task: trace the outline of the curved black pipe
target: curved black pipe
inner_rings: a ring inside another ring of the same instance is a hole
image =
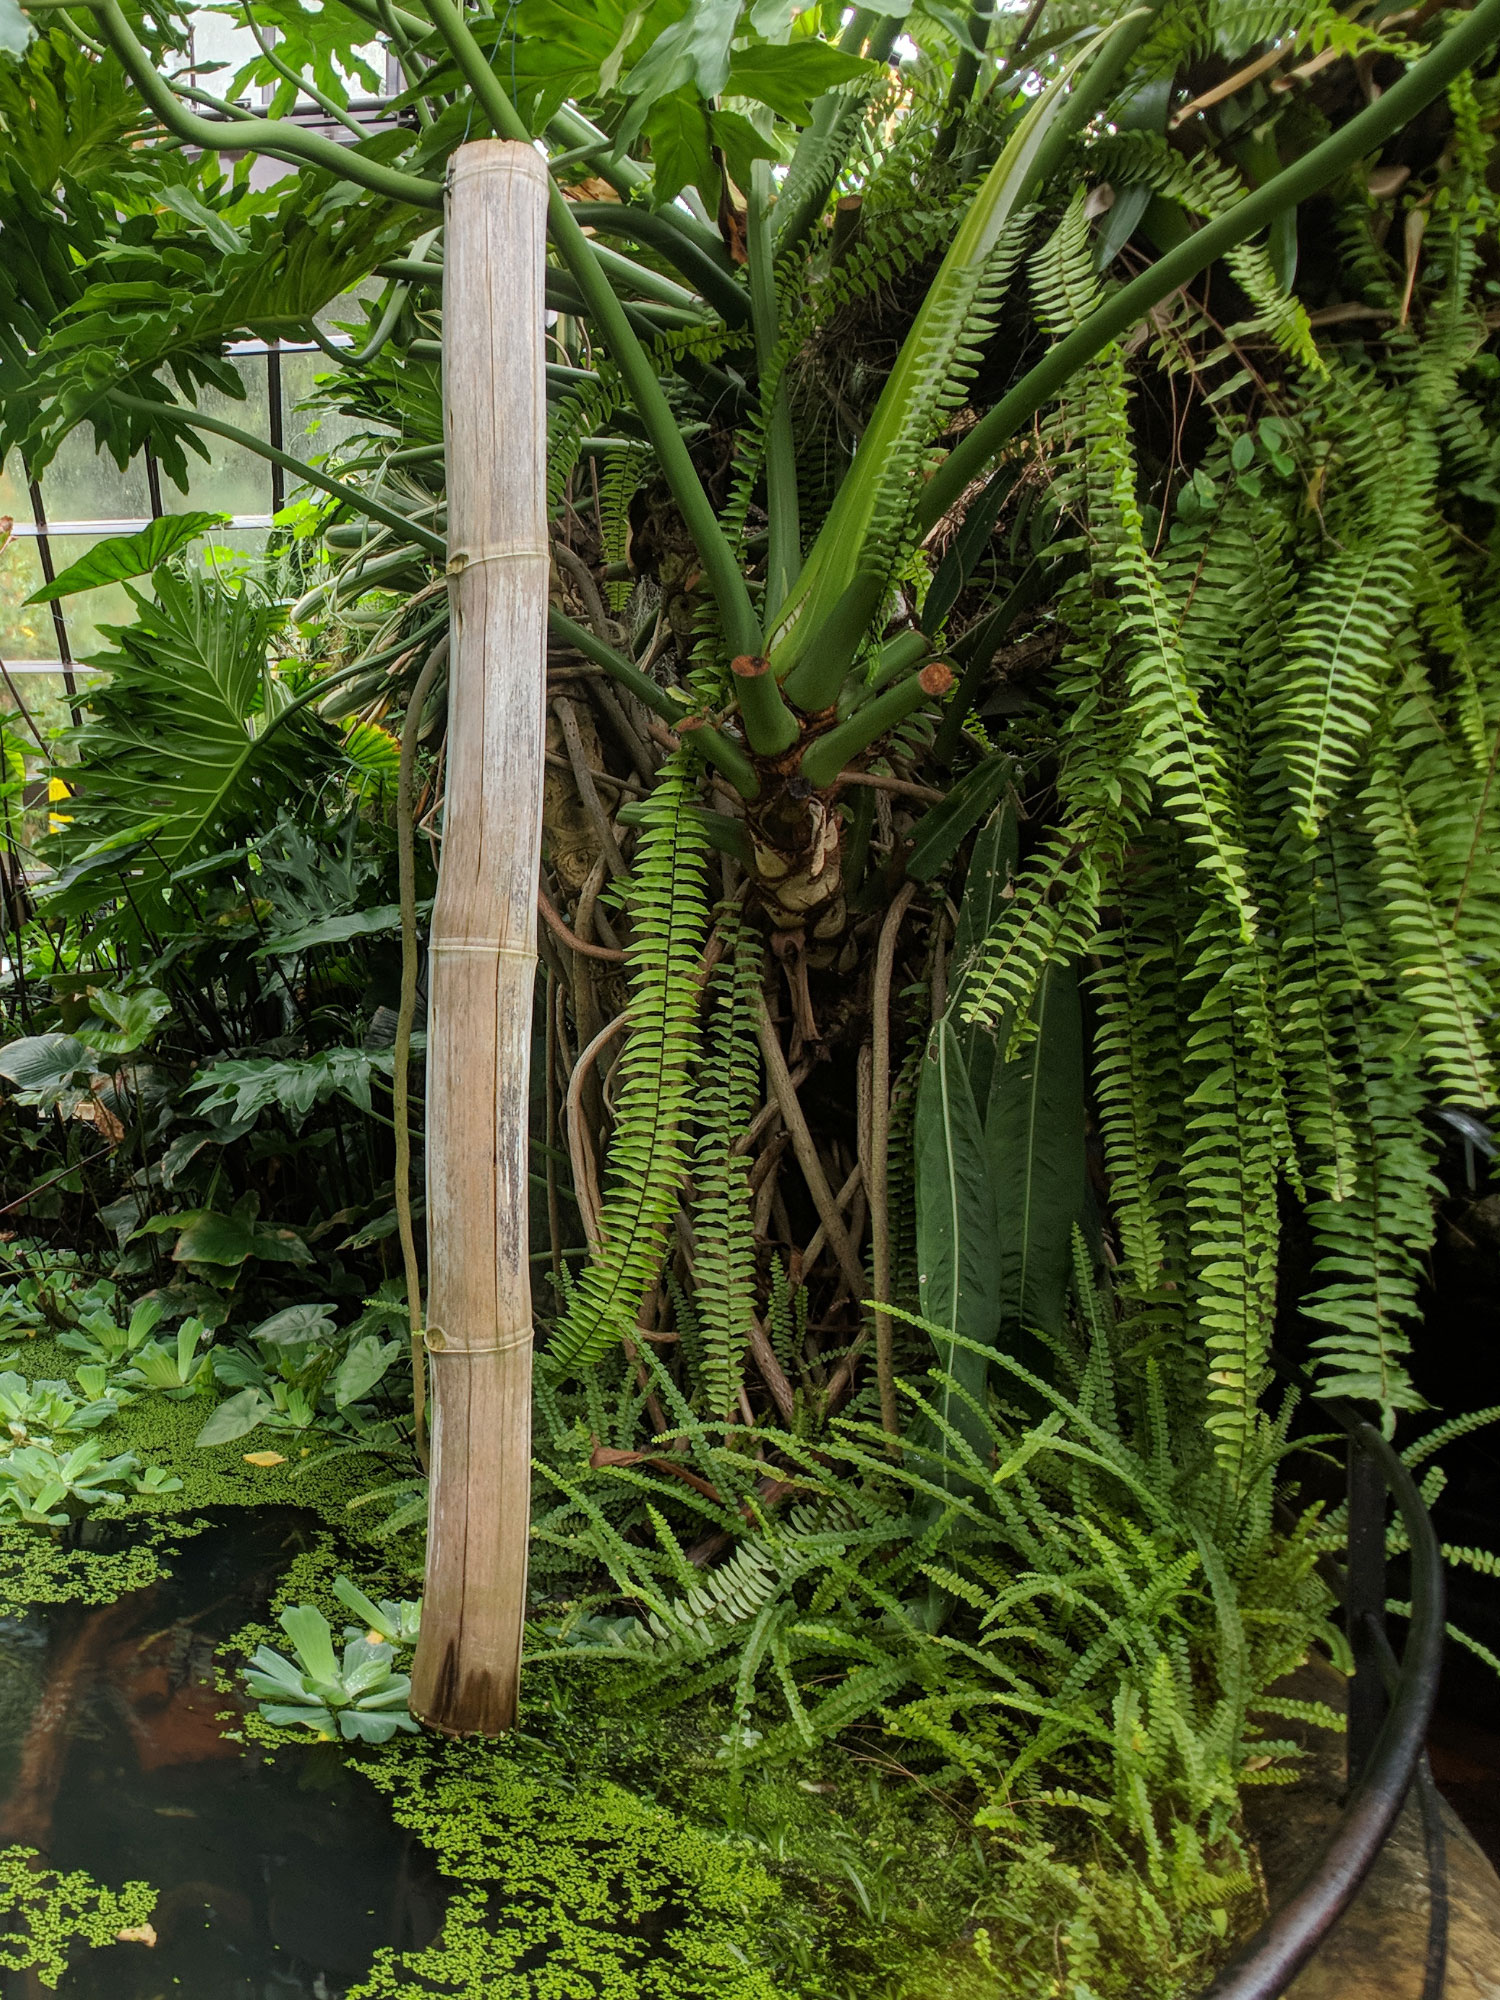
[[[1407,1641],[1386,1718],[1352,1791],[1340,1822],[1315,1868],[1297,1892],[1247,1944],[1203,1996],[1203,2000],[1275,2000],[1318,1949],[1357,1893],[1396,1822],[1418,1769],[1437,1692],[1445,1628],[1443,1566],[1436,1534],[1411,1474],[1394,1449],[1342,1399],[1319,1399],[1319,1406],[1376,1465],[1399,1510],[1410,1540],[1411,1608]]]

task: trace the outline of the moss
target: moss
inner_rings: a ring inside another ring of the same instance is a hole
[[[525,1773],[505,1746],[483,1746],[426,1739],[398,1739],[364,1764],[372,1782],[389,1796],[396,1821],[420,1837],[456,1888],[440,1942],[423,1952],[382,1952],[369,1979],[351,1992],[348,2000],[470,2000],[747,2000],[787,2000],[761,1959],[756,1937],[778,1891],[770,1876],[749,1857],[608,1781],[587,1782],[570,1791]]]
[[[0,1966],[13,1970],[32,1970],[43,1986],[55,1989],[67,1968],[70,1954],[80,1945],[95,1948],[116,1942],[122,1932],[145,1925],[156,1904],[156,1892],[147,1882],[128,1882],[117,1892],[104,1887],[82,1870],[64,1875],[44,1866],[35,1850],[15,1845],[0,1852]]]

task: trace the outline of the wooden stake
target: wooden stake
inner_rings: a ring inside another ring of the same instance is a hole
[[[428,1350],[432,1377],[431,1494],[423,1629],[412,1673],[411,1713],[445,1734],[499,1734],[515,1721],[526,1592],[532,1339],[528,1215],[529,1077],[544,752],[545,629],[549,565],[545,505],[544,251],[547,172],[530,146],[483,140],[460,147],[449,170],[445,253],[444,386],[452,623],[446,800],[440,882],[431,926],[427,1152],[429,1256]]]

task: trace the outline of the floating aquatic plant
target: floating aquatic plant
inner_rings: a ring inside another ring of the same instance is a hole
[[[309,1728],[328,1741],[342,1734],[343,1738],[381,1744],[399,1730],[413,1733],[417,1727],[407,1712],[410,1678],[394,1671],[395,1648],[387,1642],[357,1635],[345,1644],[340,1662],[328,1621],[315,1607],[303,1605],[284,1610],[279,1621],[293,1644],[294,1661],[265,1644],[257,1649],[244,1676],[249,1692],[262,1698],[259,1705],[261,1717],[277,1726]]]

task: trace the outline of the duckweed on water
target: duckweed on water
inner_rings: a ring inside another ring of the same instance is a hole
[[[112,1602],[126,1593],[148,1587],[162,1576],[162,1549],[148,1544],[112,1552],[68,1546],[45,1532],[23,1526],[0,1530],[0,1617],[20,1617],[31,1607],[68,1602],[96,1605]]]
[[[611,1782],[587,1782],[570,1793],[519,1772],[501,1749],[420,1739],[394,1742],[363,1766],[372,1782],[389,1797],[396,1822],[416,1833],[456,1885],[441,1940],[423,1953],[381,1953],[369,1979],[351,1992],[348,2000],[464,2000],[479,1994],[493,2000],[784,2000],[753,1945],[759,1921],[777,1897],[776,1884],[754,1861]]]
[[[35,1850],[14,1845],[0,1852],[0,1968],[33,1971],[42,1985],[55,1990],[66,1968],[71,1950],[79,1946],[98,1947],[115,1943],[122,1933],[144,1927],[155,1906],[158,1892],[145,1882],[133,1881],[112,1892],[81,1870],[65,1875],[46,1867]]]

